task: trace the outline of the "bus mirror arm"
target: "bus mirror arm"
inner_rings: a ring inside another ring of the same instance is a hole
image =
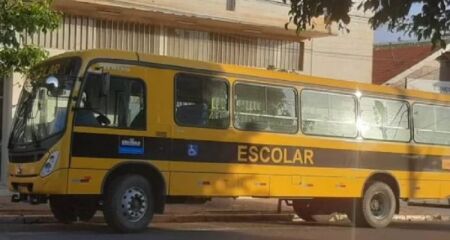
[[[101,92],[103,96],[107,96],[109,95],[110,87],[110,74],[108,73],[102,73],[101,79],[102,81]]]

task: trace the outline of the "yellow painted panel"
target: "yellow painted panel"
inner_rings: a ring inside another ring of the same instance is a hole
[[[171,178],[170,195],[199,196],[269,196],[269,177],[260,175],[232,174],[197,173],[183,173],[171,173]]]
[[[400,198],[441,198],[445,193],[445,188],[440,186],[446,182],[450,182],[450,174],[443,172],[418,172],[396,171],[391,171],[396,180],[398,181],[400,190]]]
[[[143,160],[135,160],[117,159],[97,158],[77,157],[73,157],[71,163],[71,168],[80,169],[111,169],[118,164],[122,164],[126,162],[146,163],[154,166],[161,171],[169,171],[169,161],[159,161],[151,160],[153,161]]]
[[[441,191],[440,198],[445,199],[450,199],[450,181],[443,181],[441,184]]]
[[[364,184],[364,179],[351,178],[347,177],[313,177],[307,176],[302,178],[302,183],[298,186],[301,188],[305,195],[309,196],[322,197],[360,197],[363,184]]]
[[[436,198],[440,196],[440,181],[415,180],[414,180],[410,182],[411,189],[412,192],[410,193],[411,198]]]
[[[68,169],[58,169],[46,177],[42,177],[38,176],[34,177],[9,177],[8,181],[10,190],[12,190],[12,184],[31,184],[33,185],[32,189],[32,193],[39,194],[66,194],[67,187],[67,183]],[[29,193],[23,190],[26,189],[19,189],[19,192],[23,192]]]
[[[187,162],[180,162],[171,162],[170,167],[171,171],[176,172],[223,173],[243,174],[276,175],[298,175],[300,172],[310,176],[349,176],[361,178],[362,177],[366,177],[374,170],[362,169],[331,168],[315,167],[304,167],[280,165],[243,164],[235,163],[236,164],[223,163]]]
[[[68,194],[100,194],[104,178],[107,172],[106,170],[100,170],[78,169],[70,169],[69,173],[68,184]]]
[[[273,176],[271,179],[271,196],[274,197],[360,197],[364,180],[363,178],[335,177],[322,177],[300,176]]]
[[[291,177],[293,176],[271,176],[270,195],[272,197],[276,197],[297,196],[302,196],[303,194],[301,190],[298,186],[297,184],[301,182],[301,177],[297,176]]]

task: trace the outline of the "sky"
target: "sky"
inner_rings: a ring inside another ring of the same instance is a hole
[[[404,41],[415,40],[415,38],[404,34],[405,33],[397,32],[393,33],[387,30],[387,27],[380,27],[379,29],[375,30],[375,43],[382,43],[395,42]],[[421,4],[417,4],[413,5],[410,11],[410,14],[414,14],[420,12],[421,8]]]
[[[375,35],[374,39],[375,43],[384,43],[404,41],[414,40],[414,37],[410,37],[401,32],[397,32],[393,33],[387,30],[387,27],[382,27],[378,29],[376,29],[374,35]]]

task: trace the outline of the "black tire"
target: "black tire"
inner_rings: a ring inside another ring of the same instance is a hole
[[[89,221],[95,214],[97,210],[97,199],[95,198],[74,197],[66,196],[51,196],[50,199],[50,208],[55,218],[60,222],[65,224],[69,224],[78,221]]]
[[[106,221],[110,227],[119,232],[124,233],[137,232],[145,230],[153,217],[154,209],[154,198],[151,186],[147,179],[140,175],[130,175],[117,176],[113,181],[109,183],[105,192],[103,213]]]
[[[74,206],[68,198],[53,196],[55,197],[50,197],[49,202],[50,208],[53,215],[60,223],[69,224],[73,223],[73,222],[77,221],[76,208],[75,210]]]
[[[362,227],[383,228],[388,226],[391,222],[396,210],[396,205],[397,203],[395,195],[390,187],[386,184],[382,182],[374,182],[366,189],[362,198],[354,201],[353,211],[349,211],[348,216],[350,220],[354,226]]]
[[[307,222],[316,222],[316,220],[314,217],[314,213],[316,212],[314,207],[313,200],[293,200],[293,206],[292,204],[295,213],[302,219]]]

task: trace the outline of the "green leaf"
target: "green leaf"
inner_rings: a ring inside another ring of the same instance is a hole
[[[0,78],[9,73],[11,70],[16,72],[25,73],[29,70],[31,66],[43,60],[48,56],[47,52],[36,46],[26,45],[22,44],[25,37],[40,32],[48,32],[57,28],[60,22],[60,13],[51,8],[51,0],[0,0],[0,46],[3,46],[0,50]]]
[[[362,0],[356,7],[365,11],[372,15],[369,19],[369,23],[374,30],[382,26],[386,26],[391,31],[400,31],[412,36],[416,36],[418,41],[425,40],[431,41],[434,45],[442,47],[446,46],[443,36],[448,36],[450,27],[450,0]],[[289,15],[294,19],[293,23],[296,25],[298,30],[304,30],[309,24],[312,18],[319,16],[324,14],[324,8],[326,8],[327,16],[328,20],[340,24],[348,25],[351,20],[349,13],[354,3],[350,0],[292,0]],[[413,4],[421,5],[423,9],[418,13],[410,16],[410,10]]]

